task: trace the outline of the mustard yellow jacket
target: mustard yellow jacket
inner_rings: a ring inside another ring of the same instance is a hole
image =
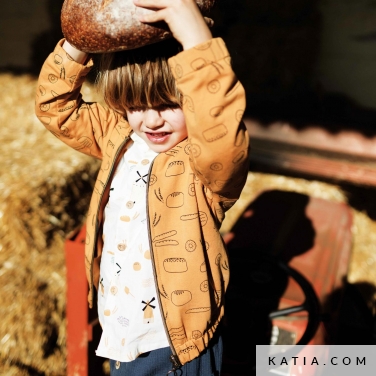
[[[183,364],[195,358],[205,349],[224,313],[224,296],[229,280],[229,269],[227,253],[219,229],[225,213],[237,200],[245,183],[248,170],[249,138],[242,120],[245,107],[245,94],[231,67],[230,56],[222,39],[216,38],[170,58],[169,63],[178,86],[184,97],[183,109],[189,137],[167,152],[159,154],[155,159],[149,175],[147,203],[149,237],[156,284],[159,294],[159,301],[172,351],[177,364]],[[98,104],[85,102],[80,93],[82,83],[93,64],[91,60],[85,65],[78,64],[70,58],[62,48],[62,39],[44,63],[39,78],[36,99],[36,116],[57,138],[77,150],[102,160],[87,216],[87,232],[85,253],[87,276],[89,283],[89,305],[93,302],[93,286],[98,287],[99,265],[102,248],[103,209],[108,200],[110,183],[119,160],[131,143],[130,135],[132,131],[127,121],[117,113]]]

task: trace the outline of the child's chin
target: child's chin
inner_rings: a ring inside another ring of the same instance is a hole
[[[150,149],[155,152],[157,153],[161,153],[166,152],[172,148],[174,146],[163,145],[159,144],[151,144],[153,145],[149,145]]]
[[[170,150],[178,144],[178,142],[174,143],[171,139],[169,140],[165,140],[167,141],[159,143],[157,142],[153,142],[149,140],[148,141],[147,143],[150,149],[155,152],[158,153],[162,153],[166,152]]]

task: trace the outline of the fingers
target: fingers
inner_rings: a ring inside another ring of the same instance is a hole
[[[212,20],[208,19],[204,19],[198,6],[195,0],[133,0],[136,7],[150,10],[139,15],[140,22],[147,23],[153,23],[161,21],[164,21],[168,26],[175,39],[182,44],[183,49],[188,49],[211,38],[212,36],[208,26],[213,24]]]
[[[176,5],[180,2],[179,1],[171,0],[133,0],[134,4],[138,6],[150,8],[163,8],[169,6]],[[192,1],[193,0],[188,0],[188,2]],[[185,1],[187,0],[183,0]]]
[[[134,5],[135,5],[138,7],[142,7],[142,8],[155,10],[162,9],[167,7],[169,2],[168,0],[133,0]]]
[[[146,14],[140,14],[138,18],[140,22],[145,23],[153,23],[166,20],[166,13],[163,8],[162,10],[161,10],[150,12]]]
[[[162,10],[166,8],[166,1],[160,0],[161,1],[145,0],[133,0],[133,1],[136,6],[137,7],[150,10],[150,12],[140,14],[138,17],[141,22],[146,23],[151,23],[160,21],[164,20],[165,15],[158,13]]]

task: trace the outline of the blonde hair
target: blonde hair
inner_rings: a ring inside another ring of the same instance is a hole
[[[96,81],[99,90],[103,96],[105,103],[111,108],[125,116],[127,110],[143,108],[172,107],[173,108],[181,106],[182,100],[181,95],[176,86],[175,81],[167,61],[169,57],[173,56],[180,51],[179,46],[175,40],[168,40],[136,49],[111,53],[101,54],[99,65],[99,70]]]

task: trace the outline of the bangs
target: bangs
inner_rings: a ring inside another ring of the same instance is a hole
[[[179,107],[182,103],[181,95],[176,86],[175,80],[170,70],[167,59],[175,55],[180,51],[180,47],[175,40],[169,40],[133,50],[102,54],[97,81],[98,88],[101,92],[104,98],[105,103],[111,108],[125,116],[127,110],[147,108],[168,107]]]

